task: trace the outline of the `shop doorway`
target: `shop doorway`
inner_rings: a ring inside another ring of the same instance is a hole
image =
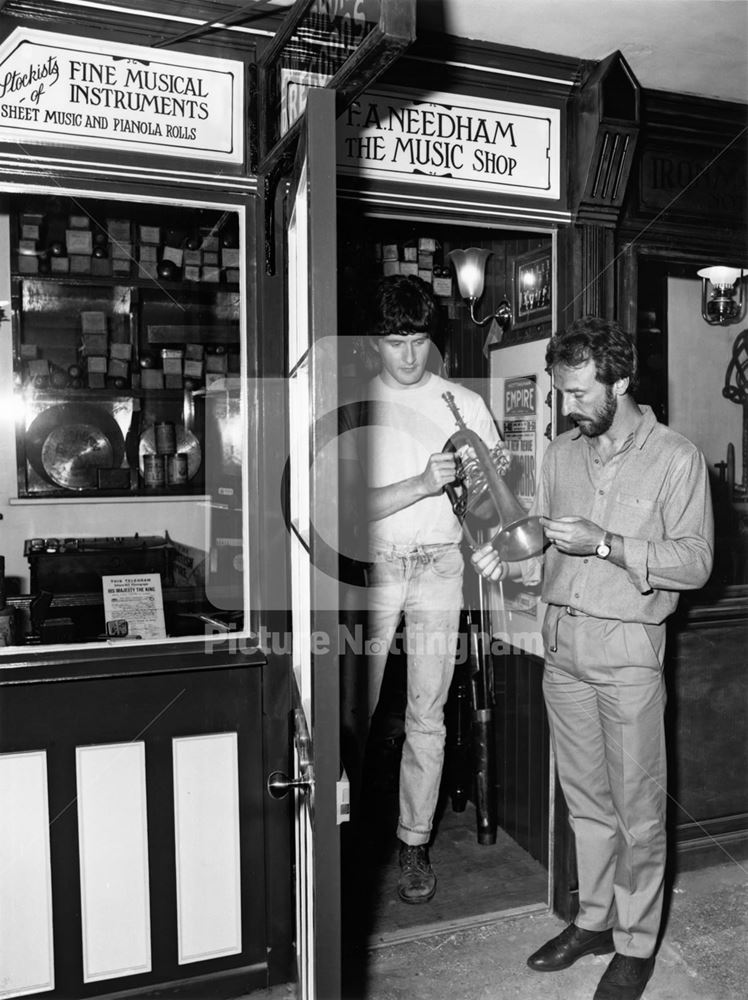
[[[343,890],[355,894],[344,903],[343,936],[367,949],[548,907],[550,899],[551,763],[541,690],[542,658],[532,650],[514,649],[510,642],[494,641],[489,653],[490,703],[493,712],[497,823],[495,843],[479,843],[474,766],[471,756],[471,678],[476,666],[469,648],[467,614],[480,612],[475,576],[468,568],[465,576],[463,626],[454,680],[447,709],[447,752],[431,856],[439,880],[437,893],[427,906],[405,906],[397,899],[397,780],[402,733],[405,656],[395,651],[390,655],[367,758],[368,822],[377,826],[368,843],[375,845],[364,855],[344,849],[350,830],[343,830]],[[528,343],[550,336],[551,309],[535,323],[514,324],[503,332],[495,325],[476,327],[457,292],[448,254],[452,249],[478,246],[491,251],[480,315],[491,313],[505,297],[516,313],[519,301],[516,291],[517,266],[541,250],[552,256],[551,234],[375,217],[353,209],[348,201],[339,212],[338,246],[339,386],[341,403],[356,397],[357,388],[373,373],[367,369],[364,339],[368,321],[368,292],[383,273],[418,273],[433,284],[442,305],[442,337],[436,345],[433,368],[483,394],[503,430],[493,393],[504,391],[492,374],[513,358],[514,347],[526,353]],[[493,636],[495,600],[491,598],[483,609],[483,631]],[[343,670],[361,671],[361,663],[349,663]],[[369,875],[362,895],[361,866]]]

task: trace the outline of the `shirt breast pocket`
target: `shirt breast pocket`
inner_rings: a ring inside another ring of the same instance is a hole
[[[664,537],[664,523],[662,513],[662,504],[658,501],[646,499],[630,494],[619,492],[615,499],[614,516],[615,523],[610,530],[627,536],[645,539],[660,539]]]

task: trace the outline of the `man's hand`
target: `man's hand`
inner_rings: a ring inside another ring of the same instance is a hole
[[[502,561],[490,542],[474,551],[471,560],[477,572],[486,578],[492,581],[497,582],[505,578],[507,574],[508,568],[507,564]]]
[[[547,539],[560,551],[575,555],[587,555],[594,554],[604,535],[604,529],[592,522],[584,518],[576,516],[566,516],[555,519],[540,517]]]
[[[456,454],[449,452],[431,454],[424,470],[419,476],[424,496],[434,496],[439,494],[444,487],[455,480],[456,476],[457,463]]]

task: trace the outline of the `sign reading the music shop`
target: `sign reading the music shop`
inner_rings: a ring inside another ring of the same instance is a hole
[[[0,141],[22,144],[29,142],[102,148],[194,158],[208,158],[215,163],[238,163],[242,161],[243,64],[239,62],[165,51],[19,27],[0,46]]]
[[[495,101],[481,101],[461,95],[434,93],[404,96],[404,92],[373,91],[365,93],[350,106],[338,123],[338,166],[342,173],[372,175],[385,173],[406,181],[438,183],[490,190],[500,189],[516,195],[556,199],[560,198],[560,109]]]

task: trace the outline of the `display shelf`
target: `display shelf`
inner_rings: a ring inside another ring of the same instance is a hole
[[[241,360],[238,226],[235,214],[193,209],[179,210],[60,198],[27,199],[11,216],[11,278],[14,389],[21,417],[16,424],[18,499],[103,499],[120,496],[199,496],[205,493],[206,393],[210,386],[240,372]],[[75,270],[61,270],[60,261],[75,258]]]

